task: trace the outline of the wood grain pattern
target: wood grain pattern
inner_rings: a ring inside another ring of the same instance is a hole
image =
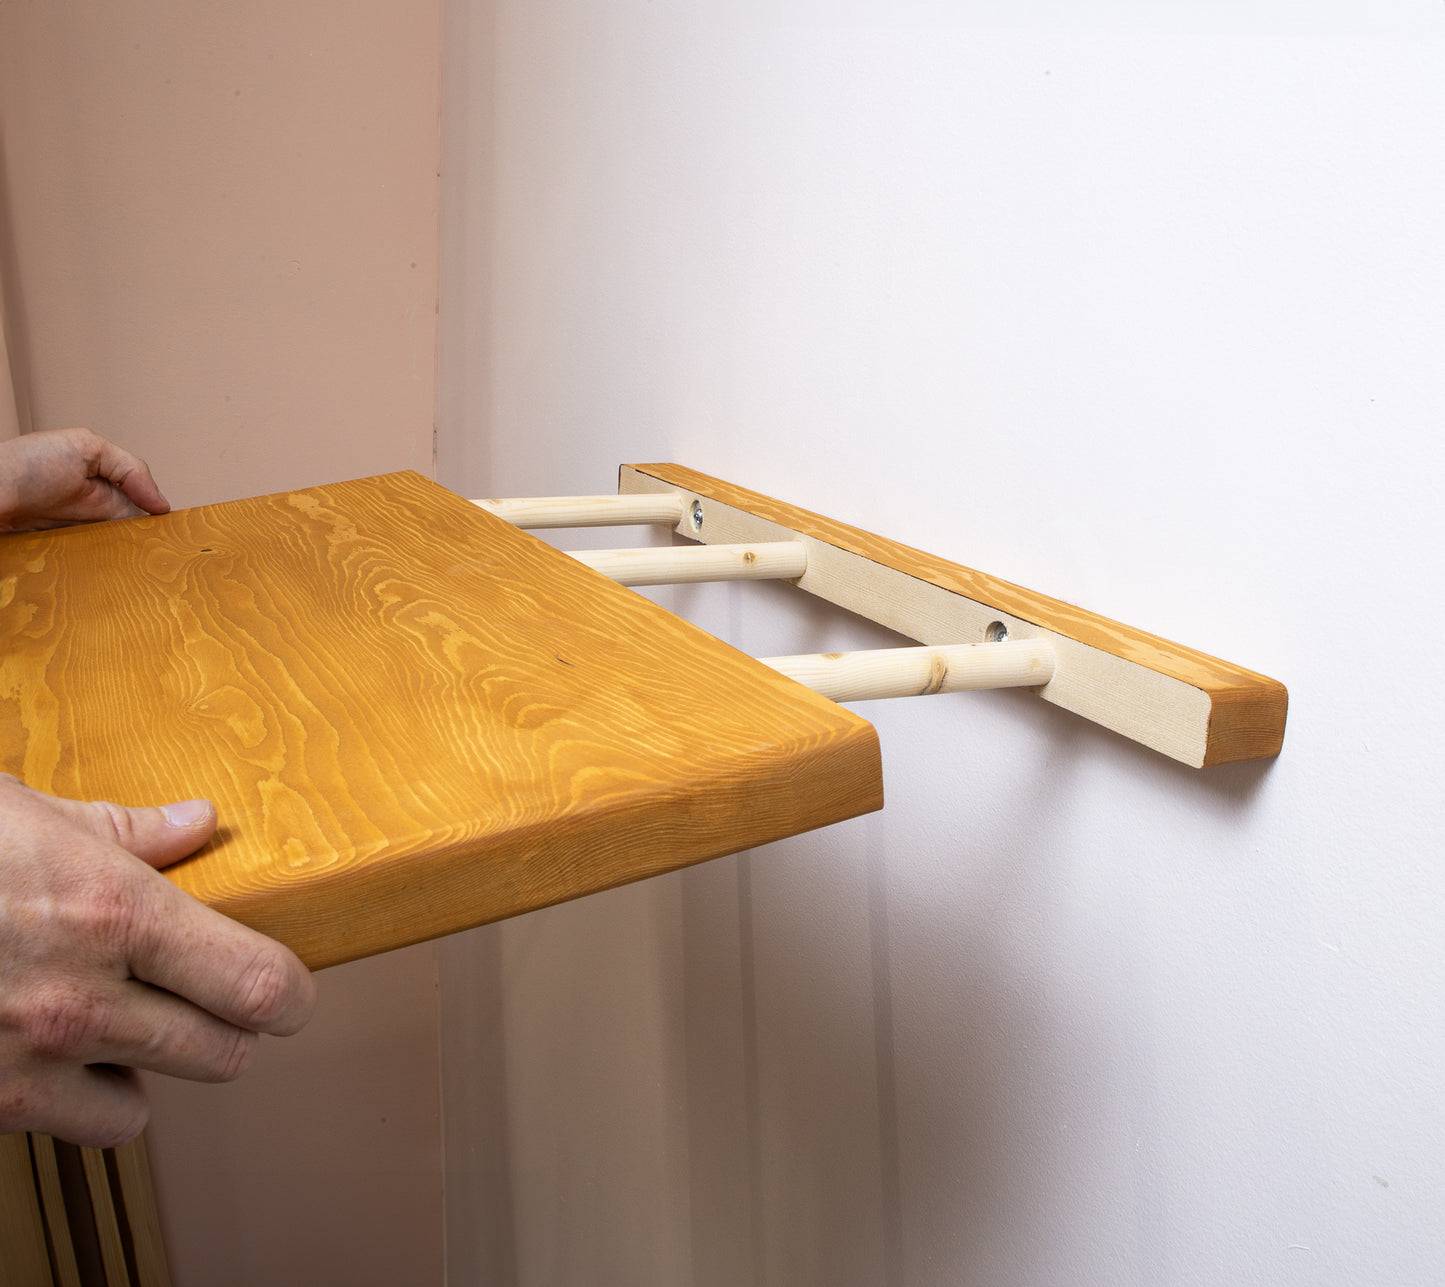
[[[708,502],[700,532],[685,518],[675,529],[683,536],[708,541],[804,539],[811,542],[809,572],[798,585],[930,645],[973,642],[982,636],[949,635],[962,624],[980,628],[995,618],[1004,620],[1014,638],[1033,632],[1054,642],[1060,662],[1055,679],[1040,695],[1195,766],[1271,757],[1281,749],[1287,711],[1287,691],[1277,680],[955,563],[672,463],[624,466],[619,485],[623,492],[676,491],[688,512],[695,497]]]
[[[24,1132],[0,1135],[0,1283],[40,1287],[49,1287],[53,1282],[38,1192],[35,1181],[28,1137]]]
[[[136,1268],[137,1287],[172,1287],[151,1174],[145,1137],[143,1133],[129,1143],[115,1148],[114,1154],[127,1227],[129,1231]]]
[[[114,1201],[106,1162],[105,1151],[97,1148],[81,1147],[80,1152],[102,1257],[107,1287],[132,1287],[125,1252],[125,1246]]]
[[[0,538],[0,768],[52,794],[141,804],[206,795],[217,803],[225,830],[202,853],[167,872],[183,890],[286,943],[314,968],[384,951],[738,850],[882,807],[878,746],[871,726],[441,487],[407,473],[88,527]]]
[[[49,1244],[57,1287],[81,1287],[81,1278],[76,1257],[53,1138],[45,1134],[32,1133],[29,1137],[34,1160],[37,1184],[49,1237]]]

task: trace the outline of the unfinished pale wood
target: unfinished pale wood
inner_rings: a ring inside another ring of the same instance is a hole
[[[1275,680],[963,566],[674,464],[623,466],[618,486],[623,493],[673,493],[684,506],[678,534],[707,542],[801,540],[808,549],[809,570],[797,583],[801,588],[928,645],[986,639],[993,623],[1003,623],[1012,639],[1047,638],[1056,652],[1056,671],[1037,695],[1187,764],[1198,766],[1271,757],[1281,748],[1287,712],[1287,690]],[[694,502],[703,521],[693,525]]]
[[[44,1217],[49,1233],[49,1241],[57,1287],[82,1287],[53,1139],[45,1134],[34,1133],[29,1136]]]
[[[53,1281],[46,1246],[45,1231],[33,1171],[29,1143],[26,1133],[0,1134],[0,1283],[42,1287],[48,1287]]]
[[[643,524],[673,526],[683,517],[680,500],[670,495],[602,495],[596,496],[519,498],[501,499],[476,499],[472,503],[520,528],[537,530],[573,527],[592,527]]]
[[[759,542],[748,544],[594,550],[570,552],[575,559],[621,585],[632,587],[691,583],[798,578],[807,571],[807,549],[800,542]]]
[[[935,647],[906,648],[762,658],[764,664],[832,700],[844,702],[1019,687],[1038,687],[1050,681],[1054,667],[1053,649],[1046,640],[1034,640]]]
[[[83,1146],[80,1151],[108,1287],[131,1287],[124,1247],[112,1194],[103,1150]]]
[[[172,1287],[149,1164],[145,1135],[141,1135],[129,1143],[118,1147],[114,1151],[126,1222],[130,1234],[138,1287]]]
[[[325,966],[466,928],[828,824],[882,806],[878,738],[869,724],[417,474],[401,474],[101,525],[0,537],[0,768],[51,794],[138,804],[206,796],[216,801],[224,829],[211,846],[166,873],[186,892],[290,945],[310,966]]]

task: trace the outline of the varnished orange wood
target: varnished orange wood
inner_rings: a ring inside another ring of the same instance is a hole
[[[828,824],[882,806],[877,736],[867,723],[417,474],[399,474],[101,525],[0,538],[0,768],[52,794],[141,805],[204,795],[217,802],[224,830],[204,852],[168,871],[183,890],[290,945],[310,966],[324,966],[445,934]]]

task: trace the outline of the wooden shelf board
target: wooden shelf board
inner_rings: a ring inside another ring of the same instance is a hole
[[[313,968],[385,951],[788,836],[882,807],[878,738],[869,724],[417,474],[402,473],[112,523],[0,538],[0,769],[53,794],[145,805],[204,795],[216,801],[224,829],[206,849],[166,873],[195,897],[288,944]]]

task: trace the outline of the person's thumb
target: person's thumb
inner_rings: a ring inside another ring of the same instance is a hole
[[[127,807],[104,802],[69,802],[83,812],[86,825],[104,839],[113,841],[156,868],[162,868],[190,855],[213,836],[218,822],[216,809],[209,800],[195,799],[154,807]]]

